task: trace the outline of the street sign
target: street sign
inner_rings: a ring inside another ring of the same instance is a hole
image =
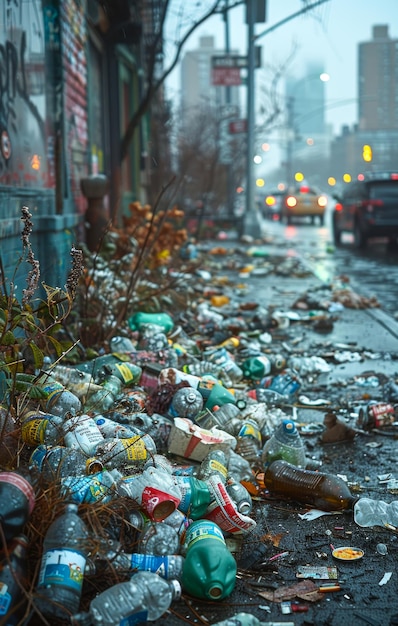
[[[244,68],[248,66],[248,61],[247,56],[241,55],[222,55],[218,56],[212,56],[212,68]]]
[[[219,86],[239,86],[243,83],[240,75],[240,69],[236,67],[212,67],[212,85]]]

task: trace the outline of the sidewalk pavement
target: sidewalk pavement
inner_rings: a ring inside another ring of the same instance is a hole
[[[334,626],[390,625],[398,611],[398,576],[396,567],[398,551],[398,532],[382,528],[361,528],[353,521],[353,511],[324,515],[309,522],[299,517],[307,508],[303,505],[270,499],[256,501],[252,517],[258,522],[255,531],[240,541],[233,540],[230,544],[238,564],[238,575],[235,591],[223,602],[206,602],[184,595],[180,602],[173,604],[169,613],[152,624],[166,626],[180,626],[188,624],[212,624],[243,611],[254,615],[263,622],[293,623],[297,625]],[[360,360],[333,363],[330,372],[307,377],[302,392],[311,399],[325,398],[348,425],[355,426],[358,408],[373,399],[387,402],[385,382],[397,377],[398,323],[379,309],[346,309],[333,313],[333,328],[328,332],[316,332],[311,322],[292,321],[287,330],[273,330],[270,351],[306,356],[349,352],[360,355]],[[282,275],[274,270],[286,262],[286,256],[279,246],[263,245],[267,253],[264,257],[249,256],[250,245],[229,241],[224,244],[231,250],[226,257],[210,255],[210,244],[206,253],[206,262],[211,258],[211,269],[213,280],[217,275],[229,277],[232,292],[241,293],[242,282],[247,286],[244,300],[282,311],[294,311],[293,305],[303,293],[321,288],[323,284],[313,272]],[[398,479],[396,437],[381,433],[357,434],[353,442],[323,445],[316,434],[304,436],[308,458],[322,462],[321,471],[344,476],[353,492],[360,496],[390,502],[398,497],[379,479],[384,473]],[[297,569],[304,565],[337,567],[340,590],[321,594],[323,599],[310,602],[293,595],[293,602],[298,601],[298,609],[290,614],[283,614],[281,604],[261,595],[297,584]],[[364,550],[364,557],[359,561],[343,563],[336,561],[331,554],[332,546],[354,546]],[[325,408],[299,406],[294,411],[298,424],[323,421]],[[270,269],[262,275],[254,271],[243,278],[239,268],[251,265]],[[384,574],[392,572],[391,578],[384,585]],[[375,387],[366,385],[377,378],[380,383]],[[380,554],[379,544],[384,544],[387,554]],[[225,242],[217,242],[214,247],[222,247]]]

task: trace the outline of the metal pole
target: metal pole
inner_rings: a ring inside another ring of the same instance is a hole
[[[254,101],[255,87],[254,79],[255,61],[254,28],[255,19],[254,6],[255,0],[247,0],[248,43],[248,65],[247,88],[247,148],[246,179],[246,207],[244,223],[244,234],[249,236],[258,237],[261,231],[257,209],[255,205],[254,182],[253,153],[255,129],[255,105]]]
[[[233,188],[232,165],[231,163],[226,163],[226,190],[227,212],[230,219],[234,216],[233,196]],[[229,23],[229,15],[228,11],[229,5],[229,0],[225,0],[224,16],[225,28],[225,49],[226,55],[230,55],[230,46]],[[226,85],[225,100],[227,106],[231,104],[231,87],[228,85]]]

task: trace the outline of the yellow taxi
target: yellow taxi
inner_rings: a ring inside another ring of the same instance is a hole
[[[327,196],[318,192],[306,184],[302,184],[293,190],[288,190],[285,196],[281,213],[282,220],[290,224],[294,218],[303,217],[310,217],[313,224],[317,218],[321,226],[324,224],[326,210],[328,201]]]

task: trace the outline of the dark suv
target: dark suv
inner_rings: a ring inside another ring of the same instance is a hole
[[[398,173],[373,173],[366,175],[362,181],[357,181],[349,184],[341,197],[336,197],[337,202],[334,209],[332,220],[334,241],[336,245],[340,244],[343,231],[353,232],[354,238],[354,243],[357,248],[365,247],[369,238],[376,237],[388,237],[389,241],[396,243],[398,235]]]

